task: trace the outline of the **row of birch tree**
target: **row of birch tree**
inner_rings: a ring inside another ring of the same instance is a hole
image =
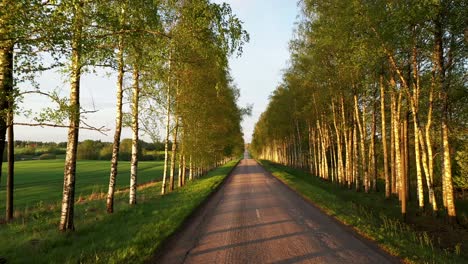
[[[252,144],[253,152],[260,158],[270,160],[290,166],[307,169],[314,175],[358,191],[377,192],[379,179],[384,180],[385,197],[397,196],[400,202],[402,216],[406,217],[408,200],[414,196],[420,211],[437,213],[444,208],[451,222],[456,220],[454,177],[463,178],[468,176],[455,173],[455,153],[467,144],[467,105],[468,92],[466,84],[467,56],[466,2],[454,0],[422,1],[324,1],[306,0],[301,2],[302,14],[295,36],[290,45],[291,59],[289,68],[285,70],[282,83],[272,94],[268,108],[261,116],[255,128]],[[457,164],[464,167],[468,164]]]
[[[188,0],[184,1],[168,0],[115,0],[103,1],[69,0],[31,1],[6,0],[1,2],[0,29],[0,154],[8,144],[7,221],[13,218],[13,190],[14,146],[13,129],[16,124],[13,116],[20,114],[21,105],[27,104],[28,94],[38,94],[57,104],[44,108],[29,125],[63,127],[68,128],[68,140],[65,160],[63,194],[59,227],[61,231],[74,230],[74,210],[76,174],[76,165],[79,130],[86,129],[102,132],[104,128],[93,127],[86,122],[86,115],[90,113],[80,105],[80,89],[82,76],[86,73],[102,69],[113,72],[117,78],[115,91],[108,87],[101,87],[116,93],[115,130],[106,203],[108,213],[114,212],[114,200],[122,127],[127,124],[132,130],[132,147],[129,200],[132,205],[137,203],[139,135],[145,134],[156,140],[162,130],[166,145],[162,189],[162,195],[201,175],[243,152],[243,141],[240,123],[245,110],[238,107],[237,102],[239,92],[229,74],[228,56],[241,54],[243,45],[249,38],[240,21],[232,12],[229,4],[214,4],[207,0]],[[55,68],[62,69],[68,81],[69,96],[63,97],[59,93],[44,91],[35,80],[38,73]],[[129,100],[130,112],[124,113],[124,101]],[[28,89],[19,89],[19,83]]]

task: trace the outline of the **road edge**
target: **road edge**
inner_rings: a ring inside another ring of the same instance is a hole
[[[357,239],[364,243],[367,246],[378,252],[381,255],[393,263],[407,263],[402,259],[396,255],[391,254],[376,241],[368,237],[363,234],[357,229],[341,221],[335,217],[329,214],[321,207],[308,197],[298,191],[289,185],[281,179],[275,176],[272,172],[265,168],[259,160],[255,159],[255,160],[267,173],[271,177],[276,180],[281,184],[298,195],[302,199],[321,212],[334,222],[341,226],[345,230],[347,231]]]
[[[208,205],[210,201],[226,184],[231,177],[234,171],[243,159],[241,157],[223,179],[197,207],[192,210],[189,214],[176,229],[176,230],[163,240],[157,248],[153,252],[144,263],[158,263],[158,261],[162,256],[165,251],[176,241],[180,238],[184,230],[194,221],[198,219],[203,219],[203,216],[207,214]]]

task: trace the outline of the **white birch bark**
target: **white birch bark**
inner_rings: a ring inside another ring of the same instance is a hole
[[[136,199],[137,191],[137,182],[138,162],[139,134],[138,136],[139,128],[138,118],[139,116],[139,95],[140,91],[139,82],[139,70],[137,65],[134,65],[133,74],[132,100],[132,147],[131,160],[130,183],[129,200],[129,204],[133,205],[137,203],[137,197]]]

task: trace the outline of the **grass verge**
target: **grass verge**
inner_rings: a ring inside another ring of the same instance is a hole
[[[427,232],[417,231],[411,226],[400,221],[398,207],[392,205],[396,201],[386,200],[382,195],[358,193],[322,180],[303,171],[293,169],[261,159],[260,163],[277,178],[286,184],[327,213],[346,225],[351,227],[363,236],[375,241],[384,249],[393,255],[401,257],[406,263],[468,263],[468,258],[462,254],[460,245],[450,249],[441,250],[431,238]]]
[[[40,206],[32,210],[26,215],[7,225],[0,226],[0,258],[9,263],[141,263],[151,256],[162,241],[175,231],[192,211],[217,187],[236,165],[238,161],[232,161],[214,170],[198,180],[190,182],[184,187],[164,196],[160,195],[161,183],[152,183],[139,188],[137,195],[138,204],[134,206],[128,206],[128,192],[121,192],[116,195],[116,212],[111,215],[105,214],[105,201],[101,199],[90,199],[77,204],[75,210],[75,221],[77,230],[73,233],[63,234],[57,230],[59,214],[59,206]]]

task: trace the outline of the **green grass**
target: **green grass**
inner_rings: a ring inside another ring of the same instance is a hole
[[[64,160],[35,160],[31,161],[21,161],[15,163],[15,186],[14,199],[15,209],[20,211],[29,208],[34,207],[39,203],[46,204],[55,203],[59,203],[62,196],[64,165]],[[92,193],[107,192],[110,169],[110,161],[77,161],[76,191],[76,198],[88,195]],[[156,162],[139,162],[139,167],[138,182],[142,183],[161,178],[163,167],[163,162],[158,161]],[[125,188],[129,186],[130,162],[120,161],[118,169],[117,188]],[[0,187],[0,212],[5,211],[6,164],[4,164],[2,177]]]
[[[392,254],[403,258],[406,262],[421,263],[468,263],[466,256],[461,256],[460,246],[443,250],[439,249],[427,232],[415,231],[411,226],[401,222],[398,203],[395,199],[386,200],[384,195],[359,193],[322,180],[303,171],[297,170],[262,160],[261,164],[275,176],[318,206],[327,213],[347,225],[352,227],[359,233],[375,241],[383,248]]]
[[[0,226],[0,258],[4,258],[9,263],[142,263],[151,256],[162,241],[175,231],[186,218],[222,181],[235,165],[236,160],[212,171],[208,175],[189,183],[184,187],[164,196],[159,195],[161,183],[154,183],[138,189],[138,204],[134,206],[128,206],[128,192],[123,192],[116,195],[116,212],[111,215],[105,214],[105,200],[90,200],[76,205],[75,214],[76,231],[68,234],[60,233],[57,229],[59,217],[59,208],[44,206],[36,208],[23,217],[8,225]]]

